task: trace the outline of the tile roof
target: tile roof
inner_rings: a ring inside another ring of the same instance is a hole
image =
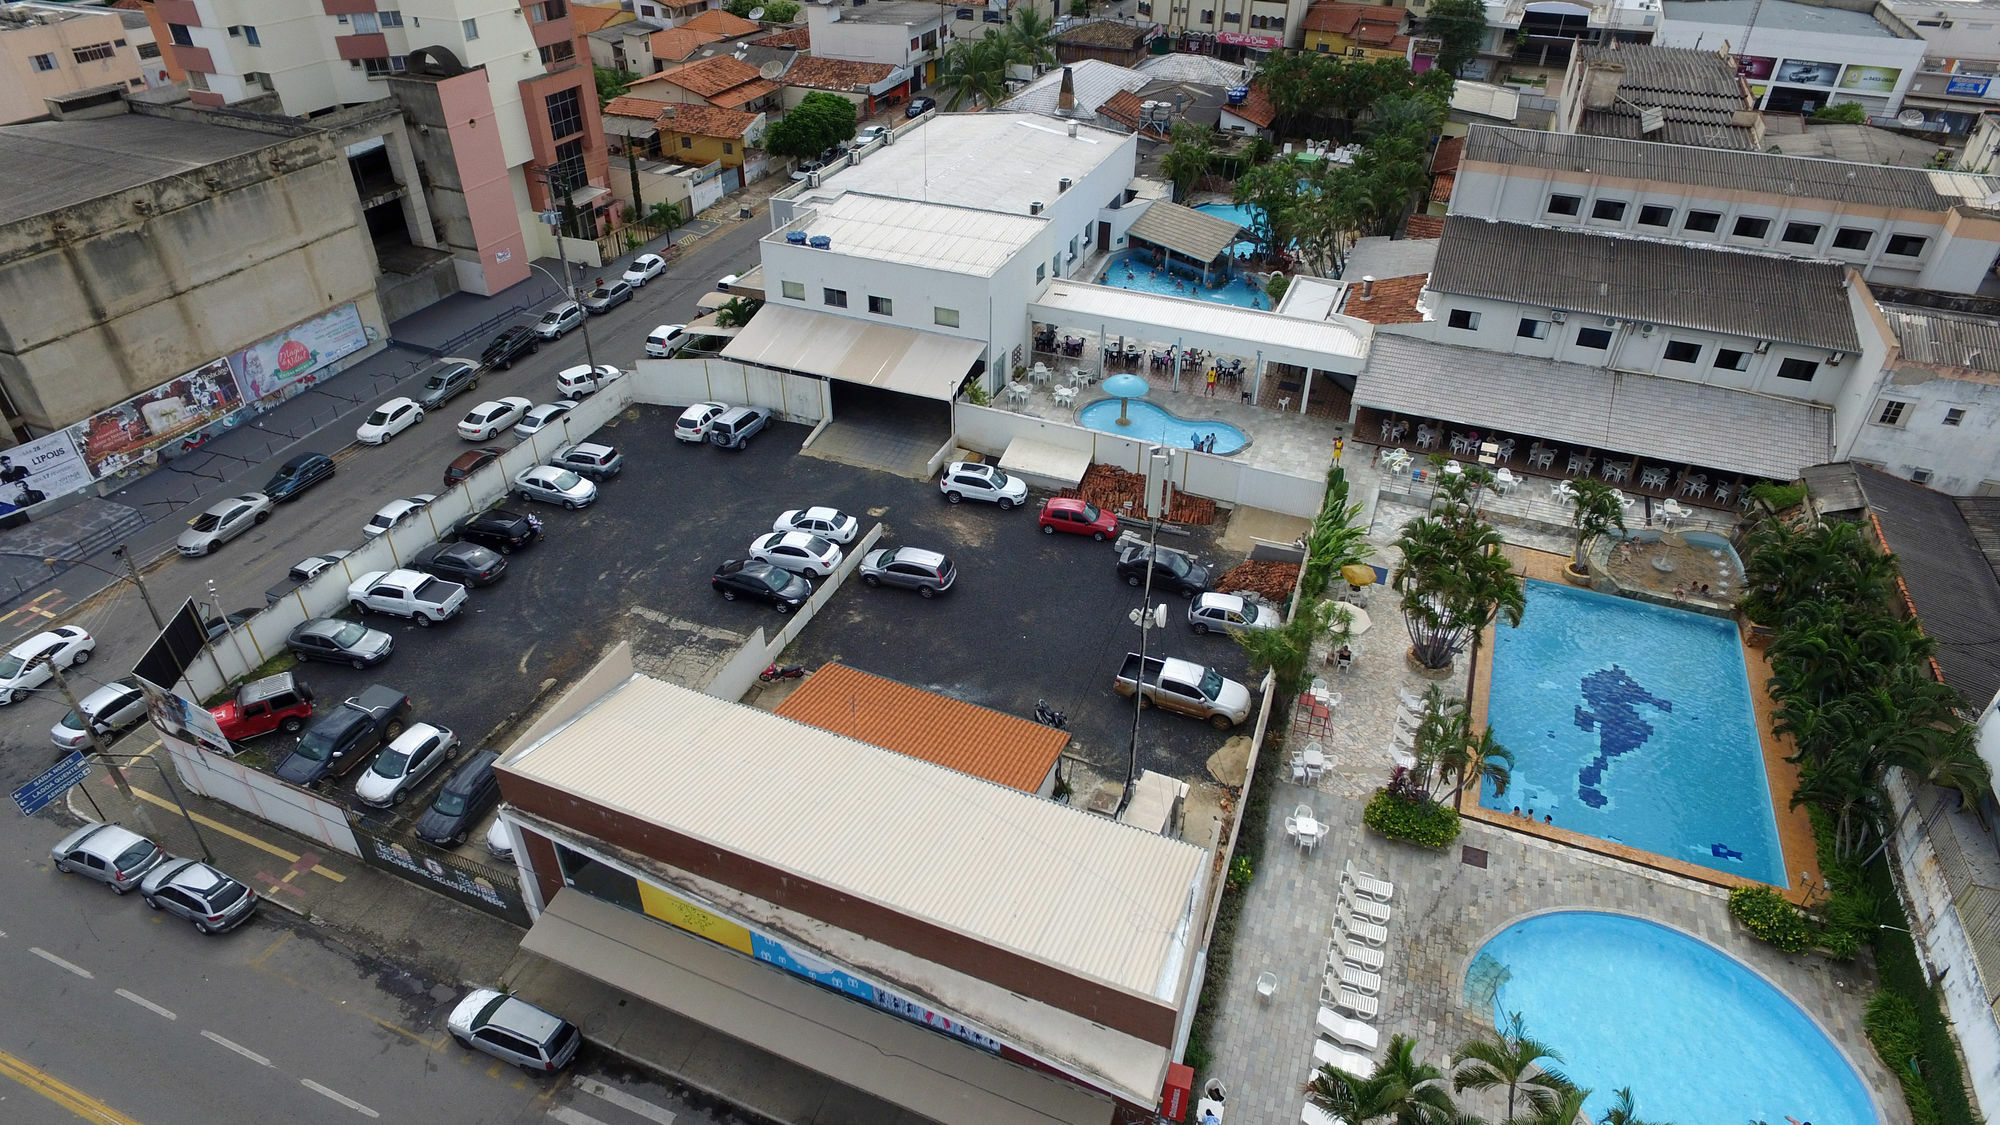
[[[1857,353],[1861,348],[1847,296],[1846,266],[1743,252],[1707,244],[1668,242],[1599,233],[1448,216],[1430,282],[1435,291],[1644,322],[1657,323]]]
[[[1926,634],[1938,642],[1934,656],[1946,682],[1973,708],[1984,708],[2000,691],[2000,646],[1991,642],[2000,619],[2000,581],[1959,503],[1949,495],[1857,463],[1854,470],[1888,549],[1897,556],[1905,589]],[[1984,527],[1987,513],[1975,504],[1974,513]]]
[[[637,86],[644,82],[665,81],[707,98],[758,79],[759,70],[729,56],[723,55],[668,69],[632,85]]]
[[[844,92],[873,85],[890,77],[897,69],[889,64],[859,62],[841,59],[808,56],[797,59],[785,75],[785,85]]]
[[[781,716],[1028,793],[1036,793],[1071,736],[1031,721],[870,674],[832,662],[812,672],[774,711]]]
[[[1375,279],[1372,286],[1372,296],[1363,296],[1363,283],[1357,281],[1350,284],[1347,297],[1340,310],[1341,314],[1376,324],[1419,323],[1425,318],[1417,308],[1417,302],[1427,283],[1427,275]]]
[[[657,120],[663,110],[664,103],[638,97],[620,96],[606,104],[601,112],[605,115],[639,118],[650,120]]]
[[[1248,96],[1242,104],[1233,106],[1225,106],[1225,111],[1262,128],[1269,128],[1275,118],[1275,111],[1261,83],[1253,81],[1248,85]]]
[[[1882,305],[1882,314],[1900,343],[1903,361],[1930,366],[1963,368],[1990,373],[2000,373],[2000,321],[1985,317],[1925,308]]]
[[[1434,152],[1431,168],[1433,174],[1457,173],[1465,150],[1466,137],[1458,136],[1446,136],[1439,141]]]
[[[1407,237],[1413,239],[1436,239],[1441,237],[1443,232],[1445,216],[1422,214],[1412,214],[1405,222],[1404,232]]]
[[[702,12],[680,25],[685,28],[714,33],[726,38],[731,38],[751,34],[761,30],[761,25],[719,9],[711,9]]]
[[[1404,14],[1404,9],[1373,4],[1337,2],[1333,0],[1323,0],[1308,9],[1302,25],[1305,30],[1352,36],[1358,26],[1388,24],[1392,29],[1400,28]]]
[[[1147,28],[1112,20],[1092,20],[1071,26],[1056,37],[1057,44],[1115,49],[1138,50],[1147,35]]]
[[[780,89],[779,82],[761,79],[729,89],[708,98],[711,104],[725,108],[740,107]]]
[[[810,48],[810,32],[808,27],[797,27],[769,34],[753,41],[756,45],[775,48],[789,48],[805,50]]]
[[[1434,178],[1430,193],[1430,199],[1435,202],[1444,203],[1449,203],[1455,184],[1455,176],[1448,174],[1440,174]]]
[[[659,127],[661,132],[720,138],[740,138],[756,121],[759,114],[740,112],[709,105],[675,103],[666,106],[660,118]]]
[[[569,9],[573,28],[577,34],[587,34],[617,22],[626,22],[632,15],[616,5],[595,5],[572,2]]]
[[[685,60],[704,44],[720,40],[723,36],[686,27],[677,27],[654,32],[649,38],[649,48],[655,59],[665,62],[679,62]]]
[[[1097,107],[1097,114],[1134,130],[1138,128],[1143,110],[1143,104],[1136,94],[1129,90],[1119,90]]]

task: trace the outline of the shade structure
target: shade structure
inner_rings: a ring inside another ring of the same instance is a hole
[[[1344,630],[1350,636],[1359,636],[1372,627],[1372,620],[1366,609],[1346,603],[1335,603],[1330,626],[1336,634]]]
[[[1363,563],[1351,563],[1342,567],[1341,575],[1350,585],[1358,587],[1371,584],[1375,581],[1376,575],[1375,569]]]
[[[1106,378],[1103,383],[1103,389],[1107,395],[1119,398],[1121,405],[1121,412],[1116,424],[1121,425],[1130,425],[1127,411],[1130,398],[1145,396],[1150,388],[1146,380],[1137,374],[1123,373]]]

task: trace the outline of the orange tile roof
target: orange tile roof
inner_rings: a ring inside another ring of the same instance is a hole
[[[1446,136],[1438,142],[1432,164],[1432,173],[1437,174],[1454,173],[1459,169],[1467,138],[1459,136]]]
[[[680,25],[683,28],[715,33],[724,38],[731,38],[758,32],[761,28],[759,24],[718,9],[704,11]]]
[[[1070,737],[1043,725],[830,662],[811,674],[776,709],[777,715],[1029,793],[1036,793]]]
[[[729,55],[719,55],[714,57],[668,69],[641,81],[646,82],[663,80],[706,98],[759,78],[759,69]]]
[[[761,79],[732,88],[707,98],[710,104],[727,109],[742,106],[778,90],[780,86],[779,82]]]
[[[1436,239],[1442,236],[1445,216],[1414,214],[1406,220],[1405,231],[1406,236],[1413,239]]]
[[[1130,90],[1119,90],[1099,106],[1097,113],[1129,128],[1136,129],[1141,121],[1143,110],[1143,102]]]
[[[1265,129],[1270,127],[1275,118],[1275,111],[1264,90],[1261,83],[1253,81],[1248,88],[1248,96],[1243,104],[1235,106],[1224,106],[1225,111]]]
[[[758,114],[738,112],[709,105],[675,103],[665,107],[659,122],[661,132],[720,138],[740,138],[757,119]]]
[[[1305,15],[1302,27],[1306,30],[1352,36],[1358,26],[1387,24],[1392,28],[1400,28],[1404,13],[1402,8],[1360,3],[1323,2],[1313,4]]]
[[[596,5],[572,3],[569,8],[575,34],[584,35],[615,23],[629,22],[634,18],[632,14],[615,5]]]
[[[663,103],[630,96],[620,96],[605,105],[601,114],[648,119],[657,119],[662,111]]]
[[[1432,184],[1430,198],[1433,202],[1446,203],[1450,201],[1455,181],[1455,176],[1451,174],[1443,174],[1435,177]]]
[[[824,90],[847,91],[881,82],[894,73],[895,68],[887,64],[866,63],[833,58],[805,57],[796,60],[784,76],[785,84]]]
[[[668,62],[683,62],[703,45],[721,40],[722,36],[685,27],[655,31],[649,38],[649,47],[655,59]]]
[[[1417,308],[1417,300],[1427,282],[1427,275],[1420,274],[1394,278],[1378,279],[1373,283],[1371,296],[1363,297],[1362,285],[1350,279],[1350,287],[1341,313],[1375,324],[1421,323],[1424,318]]]
[[[774,33],[752,41],[757,45],[774,48],[789,48],[805,50],[810,48],[810,39],[809,28],[800,27]]]

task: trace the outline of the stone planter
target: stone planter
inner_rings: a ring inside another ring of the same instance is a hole
[[[1562,569],[1564,580],[1570,585],[1583,588],[1594,588],[1594,579],[1588,569],[1581,571],[1574,570],[1568,563]]]
[[[1441,669],[1433,669],[1425,666],[1416,658],[1413,645],[1405,649],[1406,664],[1412,672],[1425,679],[1445,682],[1453,676],[1455,669],[1455,662]]]

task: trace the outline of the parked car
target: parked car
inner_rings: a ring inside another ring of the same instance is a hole
[[[512,494],[519,500],[534,500],[561,505],[571,510],[581,509],[594,502],[597,497],[597,485],[572,470],[543,465],[529,468],[515,477],[512,486]]]
[[[243,608],[229,613],[220,618],[210,618],[204,621],[204,627],[207,640],[214,643],[232,630],[240,627],[262,611],[256,608]]]
[[[533,331],[541,340],[555,340],[581,324],[585,314],[580,306],[573,301],[564,300],[544,311],[533,327]]]
[[[362,530],[365,537],[373,538],[381,535],[409,520],[437,499],[434,494],[417,494],[389,502],[379,509]]]
[[[774,531],[753,540],[749,548],[751,557],[811,579],[817,579],[832,573],[841,563],[843,555],[839,547],[828,541],[806,532]]]
[[[684,324],[666,324],[658,326],[649,333],[645,345],[645,355],[655,358],[670,358],[690,339]]]
[[[357,429],[356,440],[362,444],[378,445],[385,444],[398,434],[422,421],[425,413],[417,402],[406,396],[397,396],[377,407]]]
[[[666,264],[665,259],[654,253],[641,253],[634,258],[622,275],[622,281],[634,288],[641,288],[648,281],[659,276],[664,272]]]
[[[731,408],[720,402],[705,401],[692,404],[684,410],[676,421],[674,436],[681,441],[699,443],[707,440],[709,429],[715,419],[728,412]]]
[[[523,355],[532,354],[539,350],[539,340],[532,328],[517,325],[506,329],[493,339],[482,352],[479,360],[483,366],[510,369],[516,359]]]
[[[80,627],[66,625],[36,634],[17,644],[0,659],[0,707],[10,704],[51,679],[51,663],[58,668],[71,668],[87,663],[96,646],[94,638]]]
[[[290,672],[282,672],[240,685],[233,698],[209,710],[223,736],[233,741],[243,740],[280,730],[288,734],[299,732],[314,713],[312,692]]]
[[[481,467],[504,454],[506,450],[499,447],[482,447],[459,454],[448,466],[444,473],[445,486],[449,488],[464,480]]]
[[[490,750],[481,750],[468,757],[452,774],[440,789],[429,808],[416,822],[414,830],[419,838],[441,847],[456,847],[465,842],[477,821],[498,801],[499,793],[494,767],[499,754]]]
[[[68,834],[51,849],[51,859],[56,870],[65,874],[78,873],[106,884],[115,894],[122,895],[139,885],[143,877],[167,859],[167,854],[152,841],[120,826],[91,822]]]
[[[1152,569],[1152,585],[1155,590],[1171,590],[1188,599],[1208,590],[1209,572],[1182,552],[1164,547],[1155,548],[1147,544],[1139,543],[1124,548],[1119,554],[1115,572],[1131,586],[1138,587],[1146,584],[1147,570]]]
[[[622,454],[613,446],[587,442],[563,448],[547,463],[551,466],[566,469],[599,483],[617,476],[622,470]]]
[[[456,426],[460,437],[468,441],[482,441],[494,438],[518,422],[533,405],[529,399],[517,396],[509,396],[496,400],[484,401],[472,408]]]
[[[1116,538],[1119,532],[1119,521],[1117,516],[1081,499],[1057,497],[1046,501],[1041,506],[1038,523],[1043,534],[1053,534],[1059,531],[1089,536],[1100,542]]]
[[[324,454],[309,452],[296,455],[283,463],[265,485],[263,492],[276,503],[282,503],[296,497],[312,486],[330,478],[335,472],[335,463]]]
[[[451,581],[474,587],[486,586],[498,581],[506,572],[507,560],[491,549],[469,542],[432,544],[420,550],[408,560],[408,567]]]
[[[930,97],[916,97],[911,99],[905,111],[905,119],[914,119],[936,108],[936,102]]]
[[[393,637],[385,632],[371,629],[360,623],[336,618],[324,617],[311,619],[294,628],[287,638],[287,648],[302,659],[314,659],[347,664],[356,669],[362,669],[386,660],[393,653]]]
[[[830,507],[816,506],[808,508],[784,511],[774,522],[773,531],[797,531],[811,534],[836,544],[845,545],[852,542],[858,533],[858,520],[842,511]]]
[[[1252,603],[1238,595],[1209,592],[1197,596],[1190,605],[1188,618],[1191,629],[1197,634],[1205,634],[1213,630],[1231,632],[1275,629],[1283,624],[1281,616],[1271,607]]]
[[[750,438],[762,430],[768,422],[769,416],[765,410],[744,406],[729,409],[714,419],[709,425],[708,438],[711,443],[721,448],[739,450],[745,447]]]
[[[824,162],[816,159],[798,161],[790,173],[790,179],[794,181],[806,181],[812,173],[821,172],[824,167]]]
[[[953,462],[946,467],[940,479],[940,490],[946,500],[954,504],[968,498],[996,503],[1002,510],[1008,510],[1025,501],[1027,490],[1025,481],[1007,474],[994,465],[971,462]]]
[[[955,582],[956,568],[947,557],[937,551],[908,547],[873,550],[865,555],[858,569],[862,582],[871,587],[887,585],[916,589],[925,599],[950,589]]]
[[[505,556],[541,538],[543,533],[539,517],[498,508],[472,514],[461,520],[453,529],[453,534],[458,540],[483,545]]]
[[[408,695],[378,683],[331,709],[310,726],[291,753],[281,761],[274,772],[281,779],[303,787],[330,775],[343,775],[365,760],[376,748],[401,734],[411,705]]]
[[[1128,652],[1113,682],[1114,691],[1129,697],[1137,691],[1145,703],[1208,721],[1217,730],[1227,730],[1247,720],[1253,702],[1246,686],[1222,676],[1218,671],[1186,660]]]
[[[462,1044],[531,1071],[547,1072],[561,1069],[573,1059],[582,1038],[574,1025],[510,995],[488,989],[474,989],[453,1010],[447,1020],[449,1032]]]
[[[203,934],[226,933],[247,921],[255,911],[258,898],[246,885],[208,865],[194,859],[176,858],[159,864],[143,878],[140,888],[143,899],[151,909],[160,910],[189,921]]]
[[[176,541],[176,548],[182,556],[200,557],[211,553],[224,543],[269,519],[275,505],[269,496],[259,492],[251,492],[220,501],[189,521],[188,529],[180,534]]]
[[[606,283],[600,283],[580,298],[580,303],[586,312],[593,315],[601,315],[632,298],[635,288],[623,279]]]
[[[419,626],[427,626],[447,620],[457,615],[469,598],[465,587],[413,569],[401,568],[395,570],[366,573],[348,586],[349,605],[358,615],[373,612],[410,618]]]
[[[266,589],[265,596],[267,605],[276,603],[326,570],[334,566],[351,553],[345,549],[309,557],[290,567],[284,580]]]
[[[733,601],[745,597],[766,602],[783,615],[801,606],[811,595],[813,587],[807,579],[766,562],[753,560],[729,560],[718,567],[712,577],[712,587],[726,600]]]
[[[574,408],[574,403],[570,401],[538,404],[525,412],[513,428],[513,433],[520,437],[529,437],[556,422],[565,414]]]
[[[594,368],[587,364],[573,366],[559,372],[556,379],[558,392],[564,399],[574,399],[584,397],[594,393],[608,383],[621,377],[624,373],[621,368],[608,364],[599,364]]]
[[[78,701],[78,708],[67,712],[51,729],[52,742],[59,749],[66,751],[82,749],[91,745],[90,731],[109,742],[146,719],[148,712],[147,701],[135,677],[128,676],[100,686]]]
[[[420,722],[410,726],[378,755],[355,784],[355,795],[362,802],[379,807],[397,805],[442,763],[458,756],[459,737],[448,728]]]
[[[439,359],[433,367],[415,397],[419,405],[426,410],[435,410],[460,393],[478,388],[478,365],[472,360],[454,357]]]
[[[857,130],[853,143],[856,148],[870,144],[888,135],[890,129],[881,125],[864,126]]]
[[[732,292],[732,287],[741,281],[741,275],[734,273],[730,273],[719,279],[716,283],[716,290],[725,293]]]

